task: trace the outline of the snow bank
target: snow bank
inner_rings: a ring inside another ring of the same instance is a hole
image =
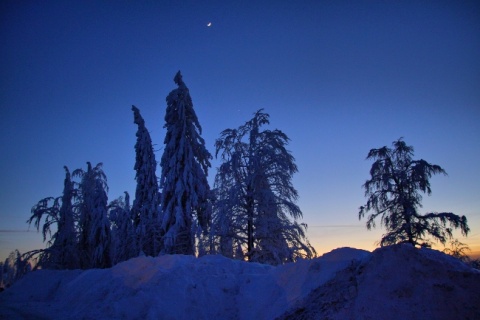
[[[470,303],[469,313],[480,319],[479,303],[473,304],[474,299],[479,299],[480,273],[469,268],[457,260],[432,250],[417,250],[407,246],[378,249],[372,253],[358,249],[346,248],[337,249],[316,259],[302,261],[277,267],[231,260],[221,256],[205,256],[200,258],[178,255],[154,258],[140,257],[121,263],[110,269],[101,269],[65,271],[39,270],[26,276],[0,295],[0,319],[44,318],[61,319],[272,319],[285,315],[295,318],[313,319],[327,315],[339,319],[369,318],[380,319],[389,313],[403,316],[397,318],[438,318],[432,310],[443,306],[434,306],[450,299],[457,299],[453,303],[457,308]]]
[[[391,319],[480,319],[480,271],[471,268],[459,260],[436,250],[426,249],[419,250],[407,245],[403,246],[394,246],[375,251],[371,260],[358,275],[358,295],[351,305],[351,315],[362,314],[364,318],[378,318],[386,314],[394,315]]]
[[[359,262],[354,262],[348,267],[340,271],[324,285],[313,290],[306,299],[297,302],[296,306],[283,315],[282,319],[391,319],[438,319],[480,319],[480,271],[471,268],[459,260],[441,252],[429,249],[417,249],[409,245],[396,245],[375,250],[367,261]]]

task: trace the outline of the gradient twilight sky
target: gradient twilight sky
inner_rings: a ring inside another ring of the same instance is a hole
[[[140,109],[155,144],[157,162],[161,158],[164,135],[165,98],[174,87],[173,77],[179,69],[190,91],[209,151],[214,154],[214,142],[222,130],[242,125],[260,107],[270,114],[271,128],[282,129],[291,139],[290,147],[300,171],[294,178],[310,240],[320,254],[343,245],[372,250],[385,229],[365,230],[365,220],[358,221],[358,207],[366,202],[361,186],[369,176],[371,162],[364,159],[370,149],[388,145],[400,137],[416,148],[415,157],[442,166],[450,175],[432,177],[432,195],[424,197],[422,213],[429,211],[449,211],[467,216],[471,230],[469,238],[457,237],[476,251],[480,250],[480,3],[476,1],[216,1],[1,1],[0,8],[1,119],[0,130],[0,260],[17,247],[21,252],[42,247],[40,234],[26,230],[31,207],[46,196],[61,196],[65,164],[71,169],[86,168],[86,161],[103,163],[110,187],[109,201],[128,191],[133,197],[135,188],[134,153],[136,127],[133,122],[132,103]],[[219,162],[214,160],[208,179],[212,182]]]

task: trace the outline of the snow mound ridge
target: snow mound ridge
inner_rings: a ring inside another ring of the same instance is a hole
[[[422,319],[480,319],[480,271],[471,268],[459,260],[438,251],[424,248],[417,249],[409,245],[395,245],[375,250],[368,261],[355,261],[348,267],[340,271],[329,281],[313,290],[305,299],[297,301],[297,305],[277,319],[392,319]]]
[[[0,294],[0,319],[29,319],[33,318],[70,319],[274,319],[278,317],[298,319],[360,319],[364,318],[377,319],[391,318],[406,319],[441,319],[435,310],[450,307],[454,310],[442,317],[458,312],[454,318],[480,318],[479,308],[480,294],[480,273],[443,253],[425,249],[420,250],[407,246],[394,246],[376,250],[372,253],[352,248],[339,248],[314,260],[305,260],[277,267],[231,260],[221,256],[205,256],[200,258],[178,255],[169,255],[156,258],[140,257],[121,263],[109,269],[61,271],[42,270],[31,273]]]

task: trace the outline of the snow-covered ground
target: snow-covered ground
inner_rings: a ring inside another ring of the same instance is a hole
[[[31,273],[0,294],[0,319],[231,319],[273,319],[277,318],[304,319],[480,319],[480,272],[447,255],[437,251],[426,249],[419,250],[407,245],[379,248],[372,253],[352,248],[339,248],[314,260],[307,260],[276,267],[232,260],[219,256],[206,256],[199,258],[179,255],[135,258],[108,269],[61,271],[42,270]]]

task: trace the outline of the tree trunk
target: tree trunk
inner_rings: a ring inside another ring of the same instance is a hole
[[[253,252],[254,245],[253,228],[253,214],[254,216],[253,200],[249,198],[248,204],[247,215],[248,213],[247,222],[247,256],[249,261],[251,261],[251,256]]]

